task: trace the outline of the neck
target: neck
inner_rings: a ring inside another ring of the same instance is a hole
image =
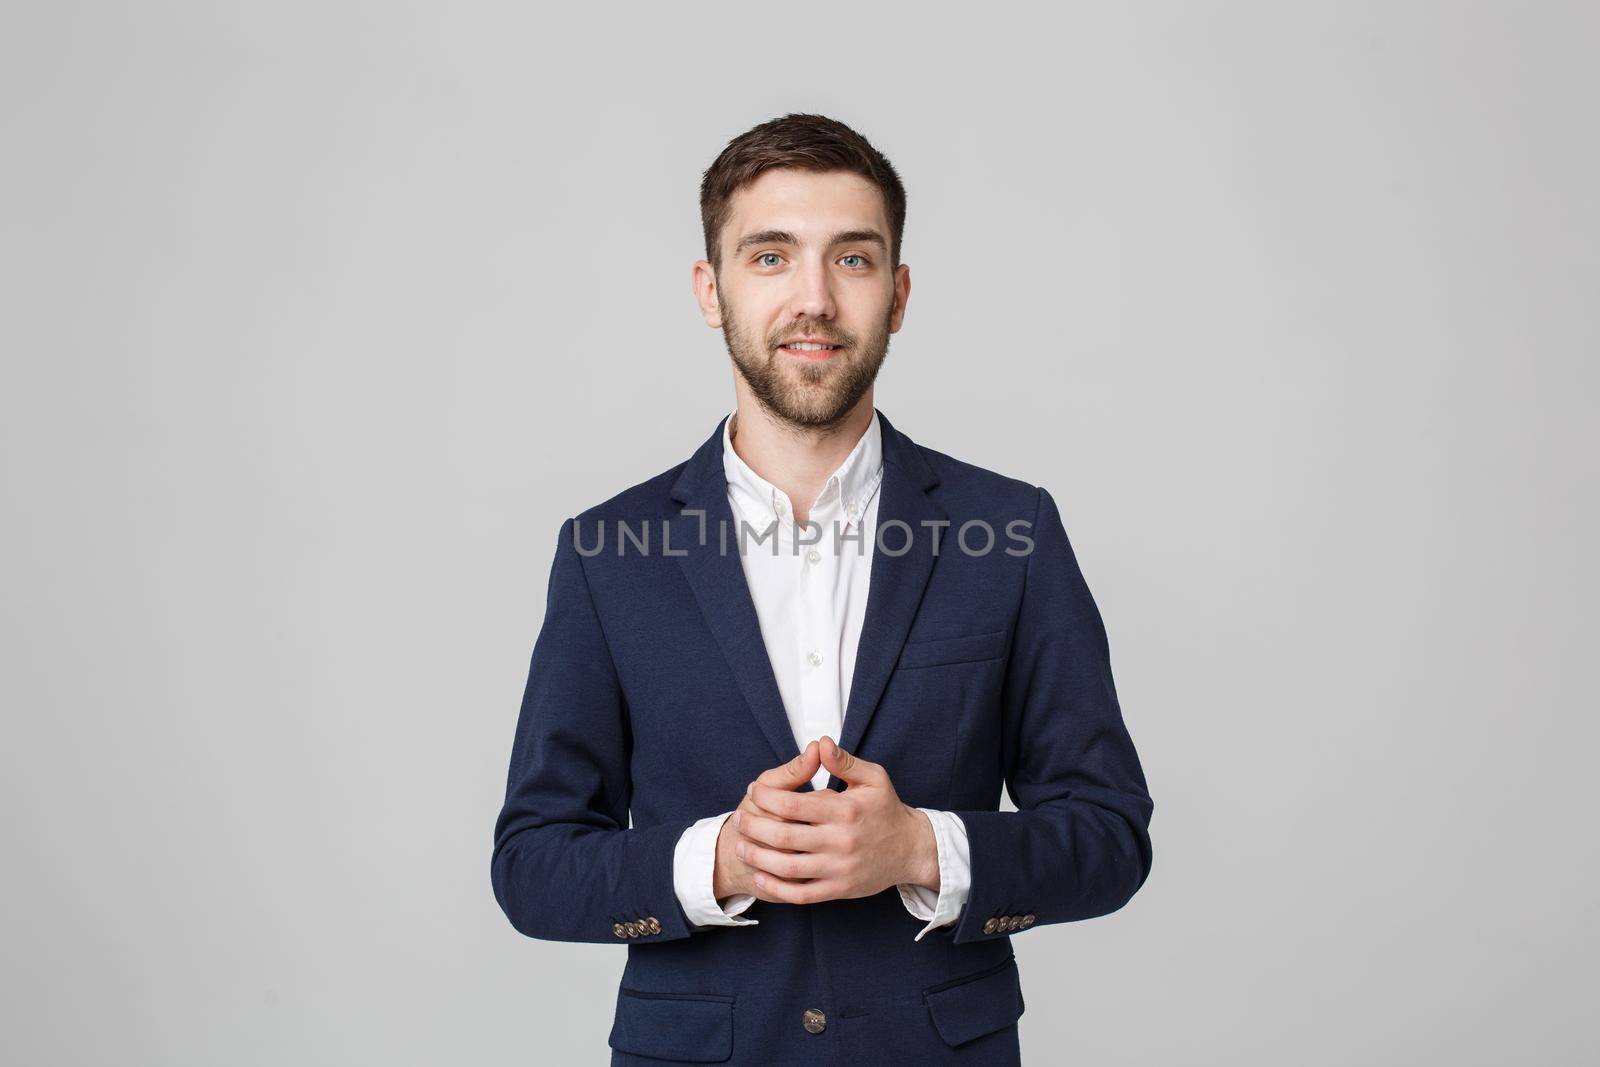
[[[729,429],[734,450],[750,468],[790,497],[796,521],[804,524],[811,506],[830,476],[857,446],[875,414],[870,389],[842,421],[825,429],[798,427],[775,416],[751,396],[740,395]]]

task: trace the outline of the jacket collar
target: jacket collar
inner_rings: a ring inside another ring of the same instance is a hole
[[[727,476],[723,466],[723,447],[728,435],[729,413],[720,420],[717,427],[688,460],[670,488],[670,494],[675,501],[686,504],[715,492],[727,493]],[[909,479],[922,491],[938,485],[938,476],[909,437],[897,430],[880,410],[874,407],[874,422],[878,425],[883,467],[897,466],[903,478]],[[720,485],[709,487],[705,483],[720,481]]]

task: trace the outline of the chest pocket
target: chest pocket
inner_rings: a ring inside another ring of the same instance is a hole
[[[1008,633],[1004,629],[991,632],[936,639],[905,642],[896,665],[900,669],[922,668],[942,665],[985,661],[1002,657],[1006,653]]]

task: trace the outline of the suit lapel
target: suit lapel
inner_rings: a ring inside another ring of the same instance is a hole
[[[839,745],[849,752],[856,752],[878,705],[918,609],[936,558],[932,538],[938,532],[943,549],[946,530],[925,527],[921,523],[945,520],[946,514],[927,492],[939,480],[910,439],[896,430],[878,411],[884,446],[884,474],[878,491],[877,536],[873,545],[868,600]],[[830,777],[828,789],[843,788],[843,783]]]
[[[683,508],[669,520],[671,549],[676,559],[754,717],[781,763],[800,754],[776,682],[738,552],[736,519],[729,504],[722,454],[723,418],[716,430],[685,464],[670,492]],[[885,469],[879,488],[877,526],[885,552],[874,544],[865,617],[839,743],[854,753],[873,716],[914,619],[934,563],[933,531],[921,524],[948,517],[927,492],[939,480],[910,439],[896,431],[879,410]],[[905,525],[885,529],[894,519]],[[844,785],[830,778],[829,789]]]
[[[677,561],[753,715],[781,763],[800,755],[776,682],[738,552],[738,527],[730,506],[722,457],[723,417],[714,433],[691,458],[672,487],[672,496],[685,506],[670,522],[672,552],[684,551]]]

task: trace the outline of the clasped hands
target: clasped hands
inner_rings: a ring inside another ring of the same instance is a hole
[[[763,772],[748,788],[746,796],[722,826],[717,843],[712,892],[718,900],[745,893],[770,902],[802,904],[870,896],[901,883],[939,889],[937,850],[932,824],[924,813],[900,801],[883,766],[851,755],[825,734],[791,761]],[[848,784],[842,793],[827,789],[795,793],[821,766]]]

